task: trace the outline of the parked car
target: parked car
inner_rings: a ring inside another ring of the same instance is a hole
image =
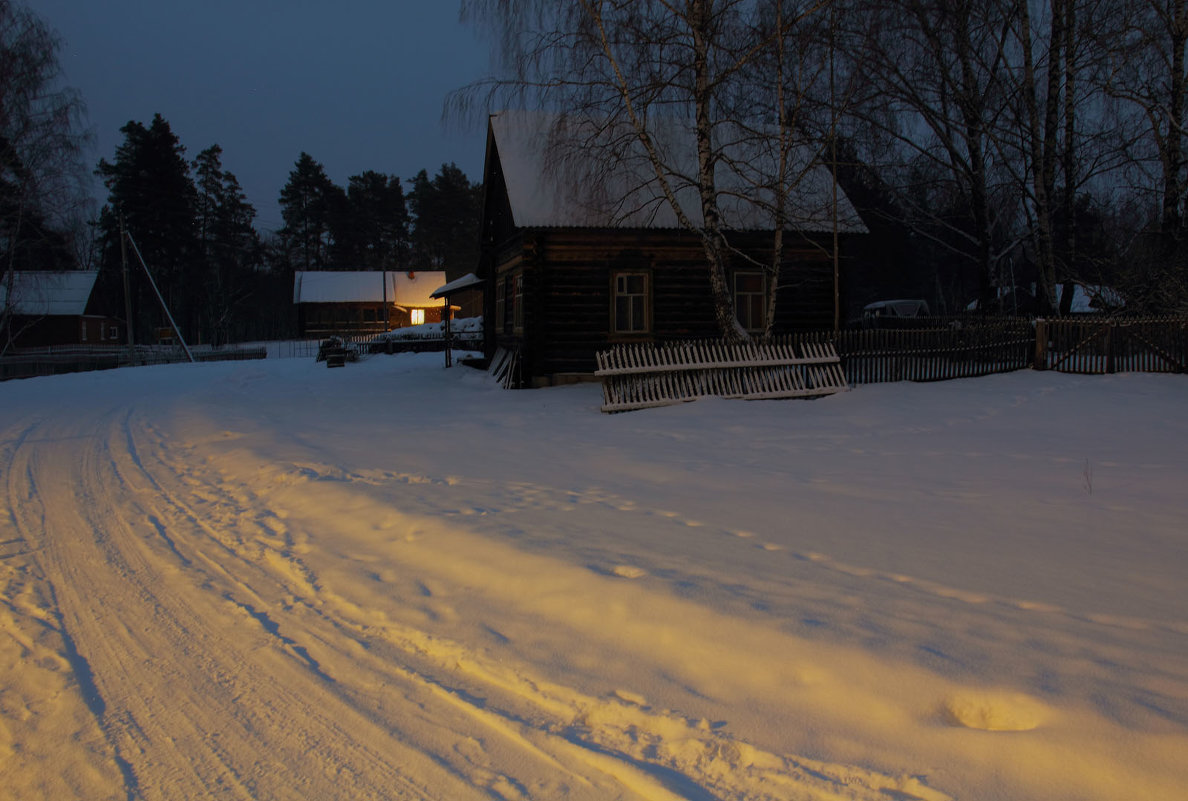
[[[863,309],[862,327],[878,327],[882,320],[926,317],[931,314],[927,302],[922,299],[898,299],[877,301],[866,305]]]

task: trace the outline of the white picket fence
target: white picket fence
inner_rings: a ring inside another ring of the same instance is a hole
[[[602,380],[604,400],[602,412],[615,412],[676,404],[708,396],[749,399],[767,399],[822,396],[846,390],[848,385],[833,343],[810,343],[786,341],[733,344],[712,341],[680,342],[657,344],[622,344],[596,354],[598,376]]]

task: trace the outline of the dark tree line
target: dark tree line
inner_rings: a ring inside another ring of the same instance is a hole
[[[445,164],[433,180],[423,171],[412,180],[407,194],[400,178],[372,171],[349,177],[346,189],[332,182],[323,166],[306,153],[300,154],[279,197],[284,226],[273,234],[262,237],[252,225],[256,214],[233,174],[222,167],[222,148],[213,144],[191,161],[167,121],[157,114],[148,125],[133,121],[121,128],[125,138],[112,161],[101,160],[97,171],[110,193],[98,220],[102,290],[109,309],[123,308],[123,264],[129,263],[133,327],[140,341],[150,340],[155,330],[167,325],[167,319],[137,257],[142,256],[168,308],[186,340],[217,343],[292,335],[292,274],[298,270],[371,270],[442,269],[461,274],[473,268],[478,224],[478,190],[456,166]],[[123,230],[132,237],[122,242]]]
[[[434,269],[459,274],[472,270],[477,250],[477,229],[481,200],[480,186],[471,182],[455,164],[444,164],[432,179],[424,169],[407,182],[410,188],[406,192],[400,178],[372,171],[349,177],[346,189],[335,184],[327,175],[323,166],[306,153],[300,155],[279,198],[284,225],[277,233],[277,258],[291,269]]]
[[[476,255],[480,192],[454,164],[445,164],[433,178],[423,170],[409,181],[373,171],[350,176],[345,187],[337,186],[311,156],[302,152],[279,195],[284,227],[263,236],[254,225],[256,214],[234,174],[223,167],[223,149],[214,144],[191,158],[165,119],[156,114],[148,124],[131,120],[121,130],[124,138],[111,159],[101,159],[95,171],[109,193],[96,218],[88,193],[85,153],[91,137],[84,131],[82,98],[60,85],[59,40],[37,15],[12,0],[0,0],[0,285],[10,290],[17,270],[99,269],[98,296],[104,312],[129,319],[136,340],[148,343],[167,323],[166,306],[187,341],[216,343],[291,335],[295,320],[291,302],[293,271],[328,269],[442,269],[455,276],[473,269]],[[9,342],[12,291],[5,291],[0,309],[1,349]],[[143,257],[163,304],[140,263]]]

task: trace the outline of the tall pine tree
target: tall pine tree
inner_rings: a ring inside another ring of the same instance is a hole
[[[117,149],[113,163],[102,159],[97,170],[110,194],[100,219],[106,290],[119,292],[120,247],[119,220],[122,214],[128,230],[137,244],[170,311],[187,339],[196,339],[201,318],[202,274],[196,224],[197,195],[183,147],[162,115],[156,114],[148,126],[132,120],[122,128],[125,140]],[[132,285],[133,324],[139,341],[151,341],[151,329],[167,325],[167,320],[133,256]]]
[[[289,267],[293,270],[314,270],[323,269],[331,265],[331,253],[334,242],[334,224],[346,206],[346,193],[329,179],[323,166],[307,153],[302,151],[280,194],[280,204],[284,227],[278,232]]]
[[[411,180],[412,188],[408,196],[409,204],[415,217],[415,226],[412,236],[413,266],[446,271],[448,279],[452,280],[474,269],[478,254],[478,232],[481,214],[481,185],[471,183],[463,171],[454,164],[444,164],[431,180],[424,169]]]
[[[257,282],[256,267],[260,262],[260,244],[252,223],[257,211],[249,204],[234,174],[222,168],[222,147],[213,145],[200,153],[193,163],[196,189],[196,220],[203,294],[202,319],[205,338],[217,345],[239,336],[247,336],[244,315],[237,313],[254,290]]]
[[[341,266],[375,270],[388,269],[401,269],[407,266],[410,246],[409,239],[409,216],[402,184],[399,178],[372,171],[349,177],[345,212],[335,220],[335,262]]]

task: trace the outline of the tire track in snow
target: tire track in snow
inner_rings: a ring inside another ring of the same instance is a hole
[[[119,760],[131,766],[124,773],[127,798],[200,797],[217,791],[235,797],[465,798],[465,786],[421,756],[421,776],[438,776],[439,790],[405,774],[399,759],[415,765],[417,754],[395,748],[395,760],[368,744],[369,722],[306,702],[306,697],[318,697],[324,679],[274,657],[266,634],[248,632],[226,599],[203,588],[223,576],[194,569],[192,556],[185,556],[196,527],[175,505],[157,503],[170,497],[164,487],[147,479],[148,459],[134,449],[132,419],[107,417],[77,422],[80,431],[47,431],[39,444],[27,443],[16,450],[8,495],[23,537],[36,541],[46,572],[52,576],[61,616],[75,645],[74,666],[92,677],[92,704]],[[155,546],[162,540],[143,525],[154,518],[170,534],[173,548]],[[315,770],[294,778],[292,766],[320,752]],[[334,774],[344,771],[357,777],[344,792]],[[81,441],[65,435],[92,429]],[[256,757],[272,753],[272,765]],[[249,618],[252,628],[260,632],[260,621]]]
[[[533,544],[570,553],[588,553],[588,568],[603,575],[665,582],[679,594],[684,587],[746,605],[797,633],[846,639],[882,649],[893,649],[917,664],[973,686],[1002,682],[1016,653],[1000,646],[1005,642],[1031,654],[1036,664],[1035,676],[1020,676],[1022,692],[1050,693],[1054,681],[1111,715],[1110,699],[1126,689],[1137,653],[1127,645],[1131,633],[1140,638],[1149,630],[1161,631],[1167,638],[1168,668],[1140,694],[1139,704],[1172,722],[1188,723],[1188,709],[1180,692],[1177,667],[1188,630],[1181,621],[1078,614],[1058,606],[985,591],[972,591],[944,583],[840,560],[822,552],[771,542],[771,534],[715,525],[598,487],[571,489],[530,482],[412,474],[386,470],[349,470],[308,461],[294,462],[287,472],[309,482],[382,488],[432,486],[433,493],[407,493],[419,514],[444,517],[517,541],[533,526],[533,513],[544,512],[546,522],[558,511],[583,513],[568,518],[566,537],[534,539]],[[693,561],[679,559],[685,537],[736,537],[743,551],[762,552],[764,569],[782,567],[761,583],[752,572],[745,581],[731,583],[720,563],[707,573]],[[640,553],[638,540],[632,542],[633,563],[606,548],[610,531],[646,529],[657,547],[650,559]],[[1047,668],[1054,655],[1094,652],[1096,668],[1088,675],[1059,676]],[[845,591],[814,593],[813,586],[846,587]],[[945,710],[950,700],[937,697],[937,706]],[[956,643],[951,628],[959,620],[958,637]],[[623,524],[619,516],[633,517],[636,522]],[[572,543],[597,542],[598,549]],[[938,621],[937,605],[948,609]],[[740,586],[751,589],[748,595],[738,595]],[[865,600],[846,606],[851,597]]]
[[[307,638],[315,634],[311,622],[333,630],[316,632],[320,657],[324,660],[325,648],[339,649],[338,659],[358,661],[367,651],[344,653],[331,641],[345,633],[360,645],[368,645],[367,639],[357,636],[366,626],[328,617],[324,609],[335,606],[335,597],[321,587],[316,576],[290,551],[274,540],[237,536],[230,538],[218,532],[229,529],[252,528],[254,521],[268,515],[244,505],[250,500],[244,488],[232,488],[215,479],[195,479],[193,470],[170,453],[167,443],[159,439],[150,458],[146,450],[142,462],[158,463],[165,469],[156,474],[161,477],[172,470],[175,477],[201,495],[203,514],[218,522],[216,526],[203,522],[200,527],[235,559],[218,563],[220,572],[230,576],[234,564],[250,575],[250,581],[241,581],[239,590],[264,606],[268,596],[260,581],[275,581],[285,599],[283,611],[272,605],[272,612],[302,619],[291,627]],[[394,679],[414,686],[410,695],[419,704],[433,709],[434,726],[443,715],[439,701],[451,699],[451,694],[442,695],[435,682],[424,679],[420,673],[385,662],[376,665],[374,682],[393,683]],[[308,648],[281,632],[280,624],[228,593],[226,599],[309,661],[313,643]],[[515,781],[489,768],[485,761],[476,768],[489,776],[485,779],[456,766],[450,769],[494,793],[514,795]],[[160,481],[155,486],[184,518],[196,522],[200,517],[183,493],[170,495]],[[362,710],[370,699],[337,682],[333,688],[342,698],[351,699]],[[581,775],[562,768],[564,782],[585,785]],[[608,787],[595,787],[591,798],[618,797]],[[519,749],[524,743],[498,726],[495,731]],[[550,758],[529,747],[527,751],[550,763]],[[416,653],[404,653],[405,661],[416,661]],[[291,546],[294,541],[285,531],[284,546]],[[492,753],[507,750],[488,746]],[[400,726],[399,719],[389,721],[394,726]],[[455,729],[468,728],[461,721]],[[466,709],[451,703],[447,704],[456,709]]]
[[[34,466],[24,460],[29,441],[36,436],[42,421],[34,420],[0,448],[0,475],[5,476],[4,489],[7,511],[0,525],[0,534],[5,534],[3,558],[0,562],[0,634],[5,635],[0,653],[0,724],[7,718],[21,720],[20,730],[0,725],[0,783],[9,799],[59,797],[134,798],[136,781],[111,739],[104,736],[106,706],[95,684],[89,664],[79,653],[57,599],[55,588],[39,561],[39,540],[28,535],[31,525],[45,527],[45,514],[33,480]],[[50,754],[29,746],[46,737],[57,743],[73,742],[80,745]],[[15,643],[15,654],[8,648]]]
[[[524,665],[512,670],[484,652],[359,609],[319,579],[316,601],[308,606],[369,639],[365,659],[381,659],[389,676],[397,674],[432,696],[425,703],[445,701],[478,724],[554,768],[563,764],[572,776],[586,784],[596,775],[612,781],[624,792],[647,798],[772,798],[757,789],[769,782],[796,787],[796,794],[805,799],[832,797],[844,786],[852,798],[882,798],[889,791],[903,798],[945,798],[914,779],[895,778],[844,766],[822,764],[812,770],[804,768],[808,761],[770,755],[712,729],[702,721],[690,721],[669,711],[624,703],[622,698],[598,698],[545,682]],[[401,473],[360,473],[297,462],[290,471],[273,471],[268,480],[285,487],[298,486],[304,502],[315,504],[314,496],[327,496],[329,508],[356,508],[363,518],[374,511],[342,499],[357,491],[354,484],[372,487],[387,483],[456,485],[458,480],[433,480]],[[206,487],[238,480],[234,476],[204,481]],[[423,582],[417,584],[419,595],[432,594]],[[250,467],[238,464],[236,469],[259,474]],[[262,499],[251,503],[268,508],[270,502]]]

